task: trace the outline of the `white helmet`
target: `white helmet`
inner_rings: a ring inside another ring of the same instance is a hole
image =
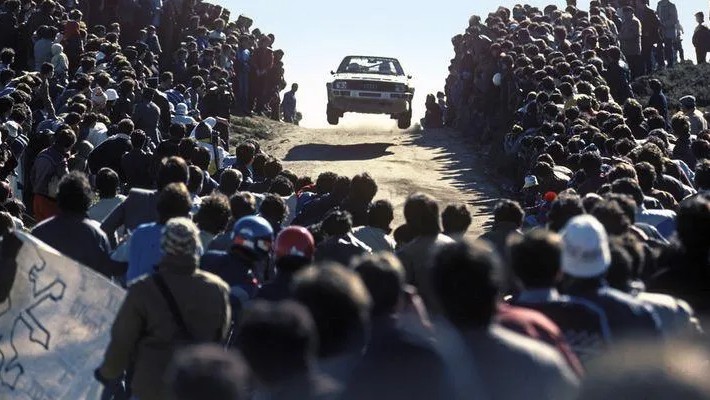
[[[497,73],[493,76],[492,80],[494,85],[498,87],[501,86],[502,82],[502,75],[501,73]]]

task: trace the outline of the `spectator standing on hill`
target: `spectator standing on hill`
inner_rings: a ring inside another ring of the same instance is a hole
[[[697,64],[702,64],[706,63],[706,58],[707,54],[710,49],[710,28],[705,24],[704,13],[699,11],[695,16],[697,24],[692,38],[692,42],[696,52],[696,60]]]
[[[283,114],[284,122],[293,123],[295,122],[295,119],[297,107],[297,103],[295,95],[299,87],[297,83],[293,83],[291,89],[291,90],[284,94],[283,100],[281,106]]]
[[[619,32],[619,40],[621,45],[621,49],[629,65],[631,72],[631,78],[635,79],[641,76],[644,70],[641,45],[642,39],[642,30],[641,23],[638,18],[634,15],[634,9],[629,6],[624,6],[621,12],[622,23]]]
[[[678,17],[678,12],[675,4],[669,0],[660,0],[657,5],[657,14],[660,21],[665,60],[669,68],[673,67],[675,63],[676,43],[678,28],[680,24]]]

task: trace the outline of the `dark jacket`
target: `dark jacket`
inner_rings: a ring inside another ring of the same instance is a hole
[[[129,189],[134,187],[148,189],[153,188],[153,180],[150,173],[152,165],[152,155],[144,150],[142,149],[133,149],[123,155],[121,161],[121,169],[126,180]]]
[[[357,227],[367,225],[368,221],[368,213],[371,203],[356,199],[355,200],[349,197],[345,199],[341,205],[342,209],[349,212],[352,217],[352,226]]]
[[[334,261],[346,266],[349,265],[353,257],[371,252],[371,249],[352,235],[351,233],[344,235],[330,237],[316,247],[315,261]]]
[[[212,273],[224,280],[230,288],[229,298],[233,309],[233,316],[237,317],[244,304],[255,296],[258,288],[258,284],[252,269],[253,267],[249,261],[232,252],[210,250],[201,257],[200,264],[200,268],[205,271]]]
[[[602,279],[589,279],[573,281],[564,291],[572,296],[588,300],[603,310],[607,318],[612,337],[616,340],[637,336],[652,337],[658,337],[661,333],[660,321],[651,308],[627,294],[612,288]]]
[[[327,195],[311,201],[303,206],[301,212],[297,215],[292,224],[300,226],[309,226],[321,222],[328,212],[341,204],[342,199],[332,194],[327,194]]]
[[[392,400],[439,399],[453,399],[453,392],[446,369],[445,364],[440,356],[429,343],[400,329],[395,318],[390,316],[373,319],[371,338],[364,355],[355,368],[346,386],[344,399]]]
[[[64,212],[60,212],[58,215],[42,222],[33,229],[31,233],[39,239],[65,255],[86,266],[106,276],[113,276],[121,274],[126,271],[121,265],[111,260],[109,255],[111,248],[107,236],[100,228],[98,223],[82,215]]]
[[[155,146],[161,142],[161,136],[159,130],[160,117],[161,115],[160,109],[154,102],[141,102],[136,105],[132,118],[136,128],[145,131],[147,137],[152,141]]]
[[[106,167],[110,168],[119,174],[122,180],[126,180],[122,168],[121,162],[123,155],[133,148],[131,144],[129,136],[125,134],[117,134],[110,137],[94,149],[89,155],[88,162],[89,168],[92,174],[97,174],[100,169]]]
[[[668,101],[666,95],[662,92],[658,92],[660,93],[655,93],[651,95],[649,99],[648,106],[656,109],[659,113],[666,121],[667,125],[669,121]]]
[[[186,343],[177,342],[181,335],[178,326],[165,298],[152,277],[147,277],[136,282],[128,289],[126,297],[117,315],[112,328],[111,339],[99,371],[104,378],[116,380],[129,366],[133,371],[131,386],[134,395],[143,400],[162,399],[162,385],[155,383],[161,381],[174,351]],[[229,289],[220,278],[200,270],[184,258],[174,259],[168,257],[159,264],[159,272],[176,301],[180,312],[188,330],[195,342],[223,342],[226,338],[231,321],[231,311],[228,299]]]
[[[689,135],[686,136],[678,137],[675,146],[673,150],[672,158],[684,161],[687,165],[694,169],[697,162],[697,160],[691,149],[691,140]]]
[[[630,73],[628,69],[623,67],[618,63],[612,63],[607,69],[604,76],[610,89],[610,94],[617,103],[624,104],[628,99],[633,97],[633,93],[630,84]]]
[[[257,291],[256,298],[271,301],[280,301],[285,300],[291,297],[291,284],[293,279],[293,275],[289,273],[279,272],[273,280],[261,286]]]

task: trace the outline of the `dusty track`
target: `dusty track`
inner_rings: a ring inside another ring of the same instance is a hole
[[[446,129],[422,131],[418,129],[403,131],[395,129],[358,128],[310,129],[278,124],[278,133],[274,139],[264,141],[262,145],[266,152],[284,161],[285,167],[300,175],[307,175],[315,178],[320,172],[329,171],[349,176],[368,171],[377,182],[379,187],[376,199],[389,199],[395,207],[395,226],[403,222],[403,204],[409,194],[424,191],[438,199],[442,208],[448,203],[465,202],[470,206],[474,219],[469,235],[476,236],[484,232],[490,220],[491,208],[499,196],[495,185],[489,181],[481,160],[474,153],[470,144],[457,132]]]

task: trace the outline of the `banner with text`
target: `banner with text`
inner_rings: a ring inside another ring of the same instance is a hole
[[[100,399],[101,389],[93,377],[93,370],[100,364],[110,336],[110,328],[125,295],[125,291],[94,271],[70,259],[28,234],[17,232],[3,240],[0,267],[0,400],[63,400]]]

